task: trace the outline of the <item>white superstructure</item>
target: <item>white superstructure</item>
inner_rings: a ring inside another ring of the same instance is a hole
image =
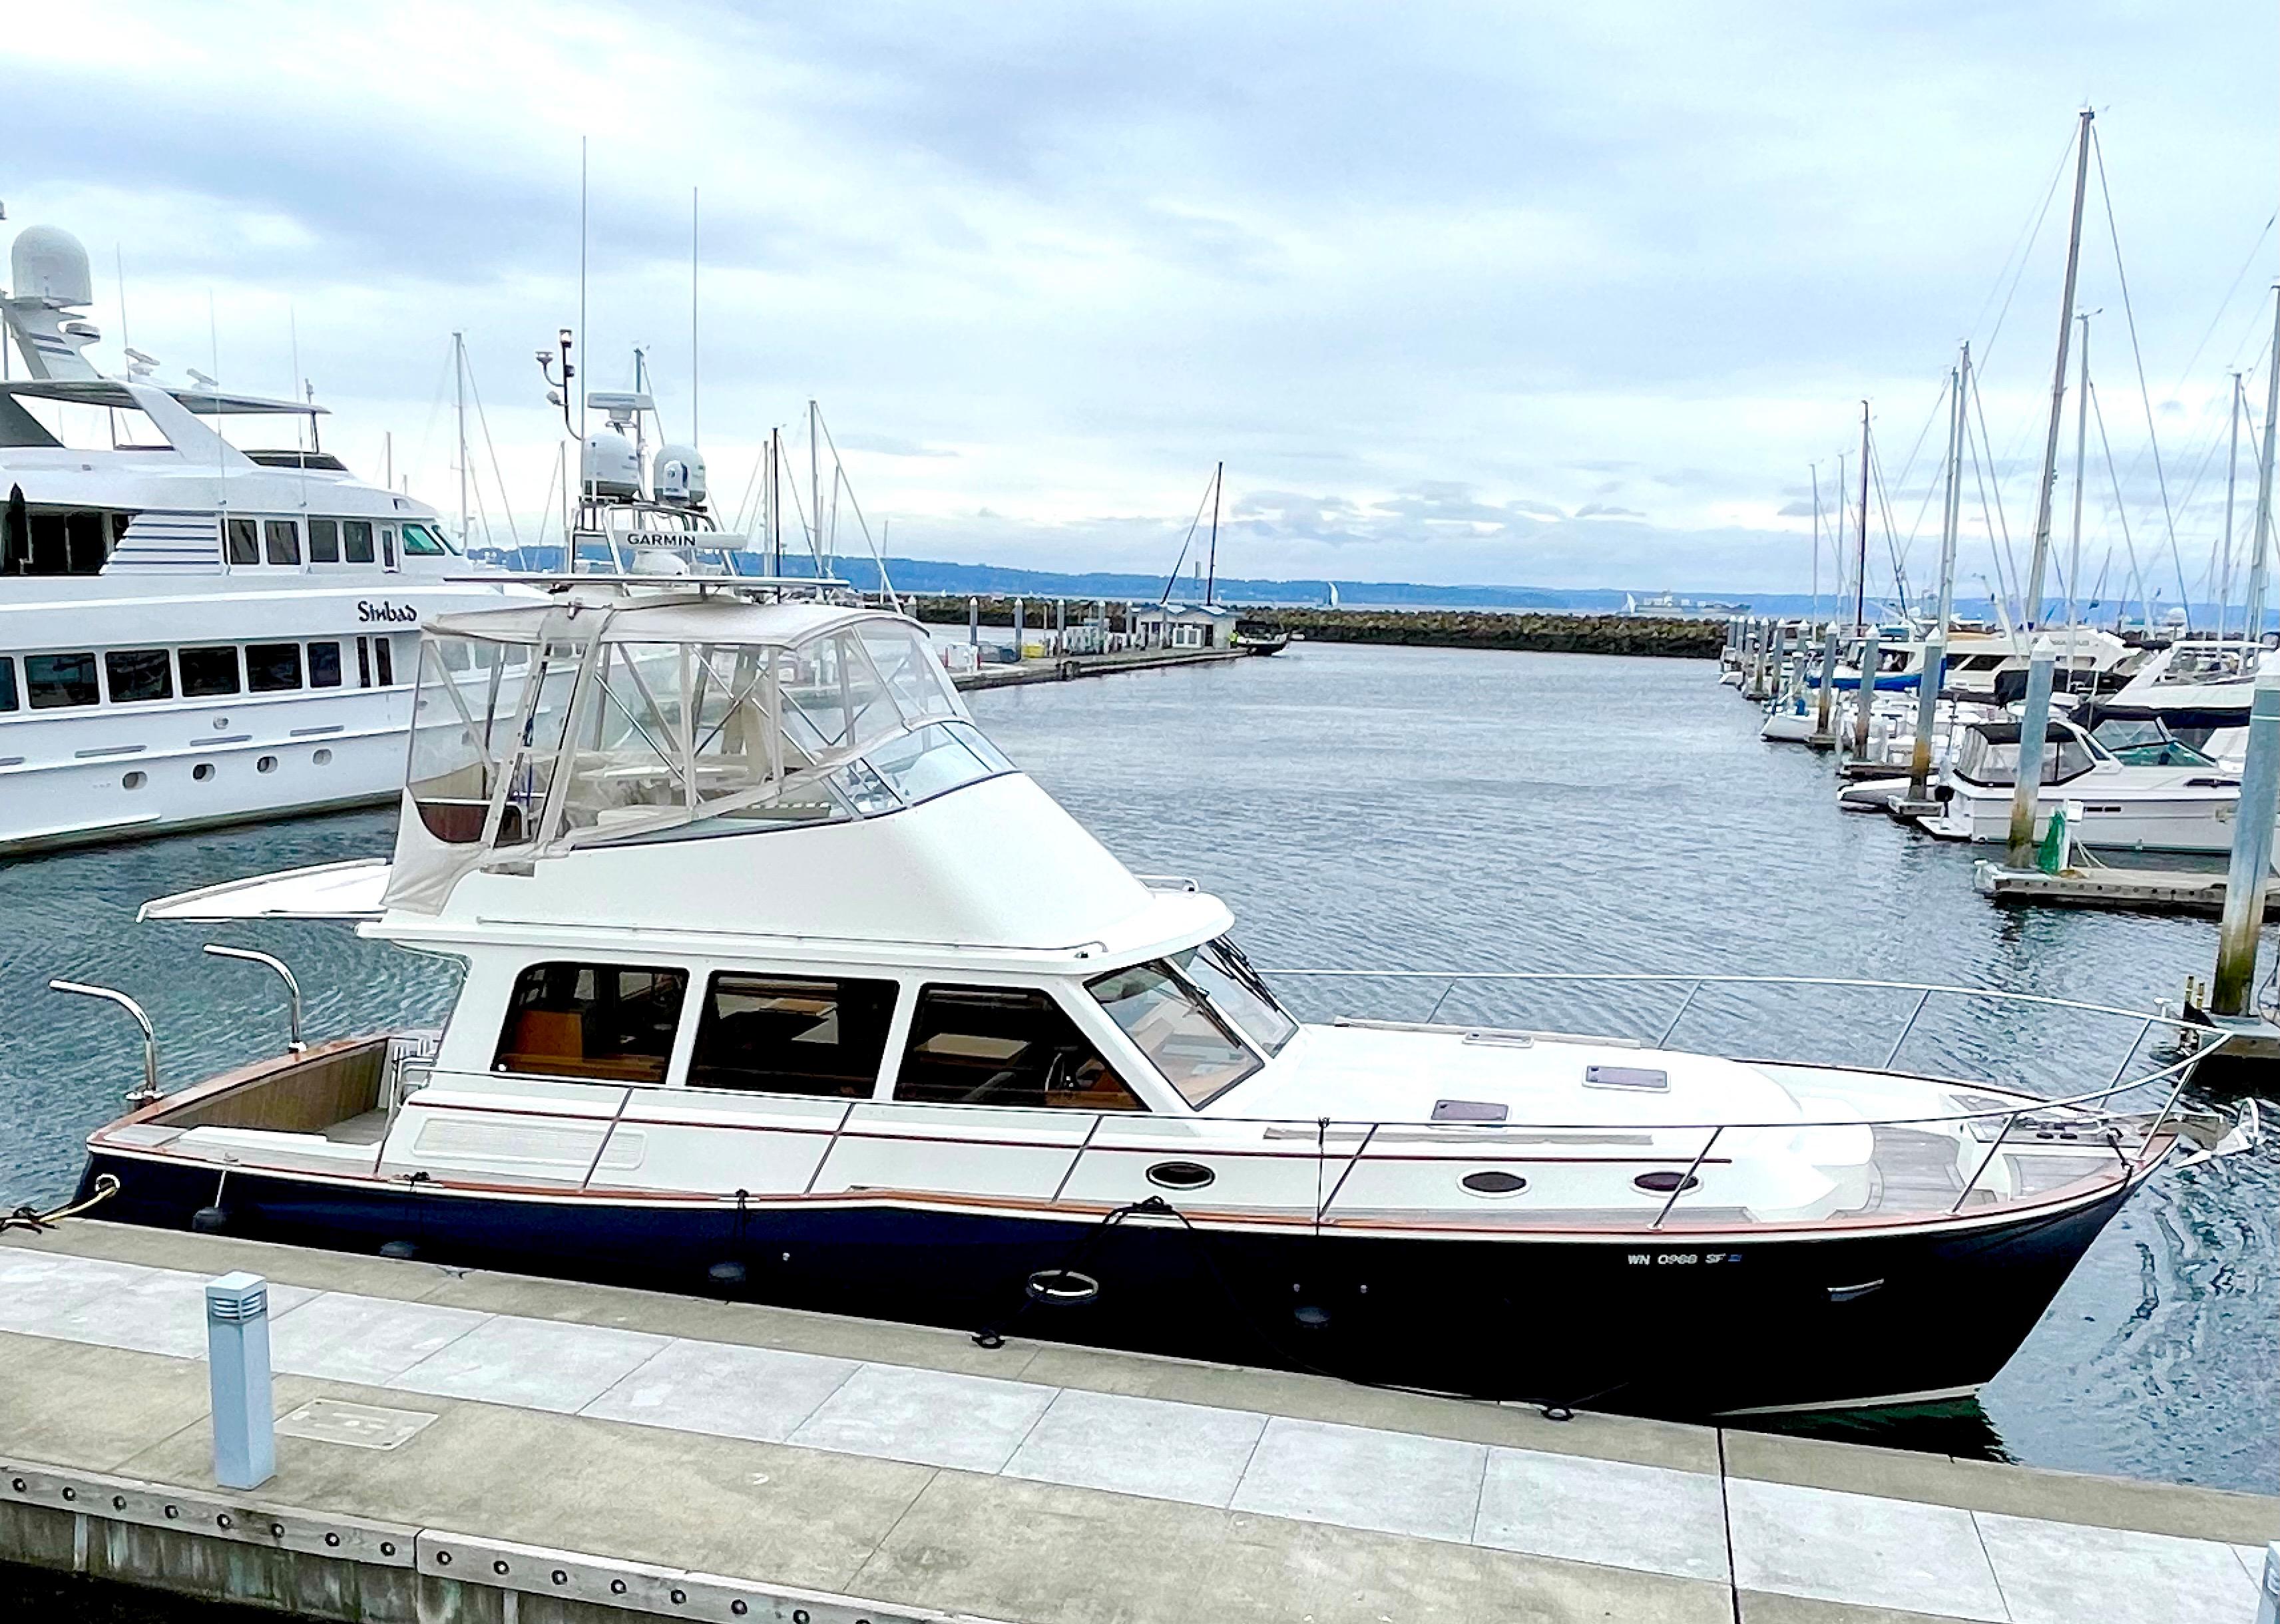
[[[83,355],[98,333],[74,313],[91,302],[85,253],[66,233],[36,227],[19,235],[12,253],[13,293],[0,300],[0,317],[31,375],[0,386],[0,855],[390,799],[400,783],[420,629],[435,613],[497,606],[512,589],[453,580],[471,572],[428,505],[359,481],[317,443],[318,406],[154,380],[151,361],[131,349],[126,378],[104,377]],[[309,447],[243,450],[217,431],[222,417],[264,417],[308,431]]]

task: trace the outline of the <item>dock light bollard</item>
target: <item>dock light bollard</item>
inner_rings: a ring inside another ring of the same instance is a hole
[[[205,1289],[215,1481],[226,1489],[253,1489],[270,1480],[275,1470],[273,1409],[266,1283],[259,1275],[240,1271],[212,1280]]]
[[[968,618],[969,646],[979,647],[979,597],[968,596]]]
[[[1013,602],[1013,635],[1014,658],[1018,662],[1025,658],[1025,600],[1018,597]]]
[[[2249,1013],[2275,831],[2276,800],[2280,800],[2280,668],[2259,672],[2253,689],[2240,794],[2236,813],[2209,1007],[2216,1014],[2238,1016]]]
[[[1867,629],[1860,656],[1860,682],[1856,691],[1856,710],[1851,754],[1855,760],[1867,758],[1876,677],[1881,660],[1881,627],[1872,626]]]
[[[2017,871],[2035,866],[2034,829],[2053,679],[2055,650],[2048,637],[2038,638],[2030,653],[2028,680],[2021,717],[2018,758],[2005,866]]]

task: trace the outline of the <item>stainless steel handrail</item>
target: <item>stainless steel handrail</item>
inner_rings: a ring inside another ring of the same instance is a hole
[[[303,1004],[301,990],[292,972],[280,958],[266,952],[209,943],[202,949],[207,955],[260,964],[270,969],[282,980],[287,990],[289,1004],[289,1052],[298,1053],[304,1051],[307,1046],[303,1038]]]
[[[153,1025],[142,1007],[132,997],[116,989],[61,979],[53,979],[48,984],[50,990],[95,997],[111,1002],[125,1009],[140,1026],[143,1044],[143,1082],[140,1088],[128,1090],[125,1099],[130,1106],[140,1106],[163,1098],[158,1081],[157,1044]]]

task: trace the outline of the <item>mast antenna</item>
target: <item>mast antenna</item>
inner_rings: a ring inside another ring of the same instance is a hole
[[[691,353],[690,358],[691,417],[691,446],[698,444],[700,422],[698,319],[698,189],[691,187],[690,311]]]

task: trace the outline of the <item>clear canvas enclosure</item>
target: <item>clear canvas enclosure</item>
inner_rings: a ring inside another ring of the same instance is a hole
[[[672,600],[597,607],[577,604],[463,618],[431,628],[423,649],[407,787],[424,831],[444,847],[560,849],[623,839],[690,838],[882,815],[1012,768],[972,726],[922,630],[897,616],[819,605],[730,605]]]

